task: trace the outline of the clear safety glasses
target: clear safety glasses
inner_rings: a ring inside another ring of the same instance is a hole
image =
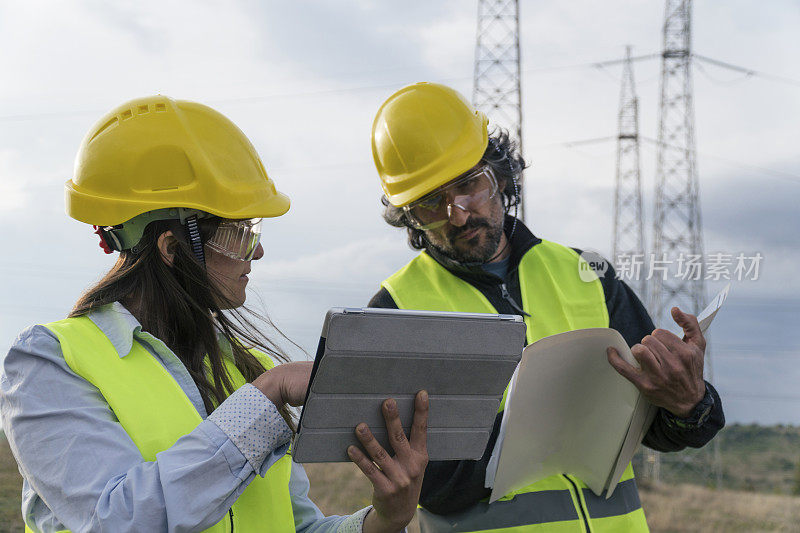
[[[484,166],[474,171],[402,208],[413,226],[421,230],[430,230],[444,225],[451,217],[455,208],[463,211],[474,210],[486,205],[498,193],[498,185],[491,167]]]
[[[221,221],[215,233],[206,243],[208,247],[228,257],[242,261],[251,261],[260,243],[262,219],[259,218],[234,221],[226,220]]]

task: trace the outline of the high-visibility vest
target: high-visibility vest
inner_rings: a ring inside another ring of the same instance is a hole
[[[202,418],[183,390],[160,362],[134,339],[130,354],[118,354],[108,337],[85,315],[44,325],[57,336],[66,362],[71,369],[99,389],[120,423],[140,451],[144,461],[155,461],[157,453],[169,448],[182,436],[191,432],[202,422]],[[255,532],[283,533],[295,530],[291,501],[288,487],[291,469],[291,457],[287,454],[271,466],[263,478],[257,475],[233,504],[232,512],[206,531],[217,533],[230,532],[232,520],[234,532],[248,533]],[[237,389],[247,382],[232,362],[226,358],[225,363],[233,385]],[[273,366],[272,360],[261,352],[252,351],[267,370]]]
[[[418,514],[422,532],[456,531],[463,532],[501,530],[507,532],[644,532],[648,530],[635,482],[632,468],[629,464],[611,498],[598,497],[577,477],[565,474],[552,476],[507,495],[491,505],[485,500],[462,512],[446,515],[436,515],[420,507]],[[527,328],[527,340],[530,344],[543,337],[581,328],[609,327],[609,318],[602,284],[586,262],[572,249],[547,241],[543,241],[530,249],[521,259],[518,269],[523,309],[531,316],[524,318]],[[450,272],[423,251],[407,265],[384,281],[383,285],[400,309],[487,313],[498,312],[478,289]]]

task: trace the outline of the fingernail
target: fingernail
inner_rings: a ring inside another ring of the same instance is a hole
[[[389,413],[395,413],[397,409],[397,405],[395,400],[390,398],[386,400],[385,405],[386,408]]]
[[[354,451],[355,447],[353,446],[349,446],[346,451],[347,455],[352,459],[354,456]]]
[[[357,431],[363,435],[367,433],[367,425],[362,423],[357,426]]]
[[[420,398],[423,402],[427,402],[428,400],[428,394],[426,390],[422,390],[419,394],[420,394]]]

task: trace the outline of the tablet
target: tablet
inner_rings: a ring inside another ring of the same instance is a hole
[[[392,454],[380,405],[387,398],[394,398],[407,436],[412,420],[414,396],[422,388],[430,394],[427,446],[430,460],[478,459],[482,456],[491,433],[504,391],[520,359],[525,342],[526,327],[521,316],[363,308],[333,308],[326,315],[302,414],[292,447],[292,457],[297,462],[349,462],[346,450],[350,444],[360,445],[353,431],[358,423],[366,422],[381,445]]]

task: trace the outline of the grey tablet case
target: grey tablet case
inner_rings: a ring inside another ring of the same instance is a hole
[[[412,421],[414,394],[421,389],[428,391],[430,402],[427,445],[430,460],[480,459],[487,444],[504,391],[520,359],[525,342],[525,325],[520,316],[359,308],[335,308],[327,312],[302,415],[292,448],[295,462],[349,462],[345,449],[351,444],[359,445],[353,431],[358,422],[366,422],[380,443],[391,453],[380,405],[389,396],[397,401],[399,413],[407,435]]]

